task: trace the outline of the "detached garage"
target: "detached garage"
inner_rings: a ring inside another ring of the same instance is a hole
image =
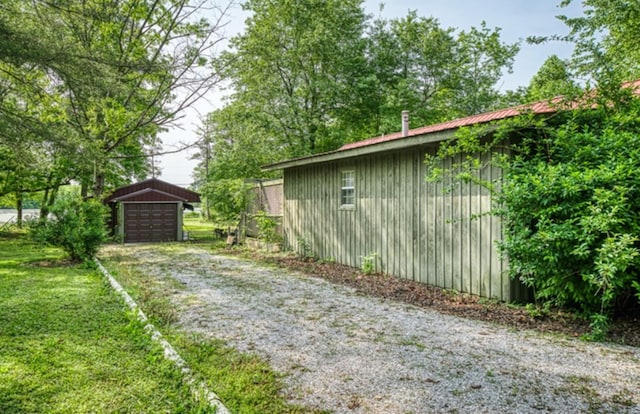
[[[121,236],[125,243],[177,241],[183,239],[182,224],[182,213],[184,209],[194,209],[189,203],[200,202],[199,194],[181,187],[154,178],[116,189],[105,201],[111,208],[111,227],[113,234]]]

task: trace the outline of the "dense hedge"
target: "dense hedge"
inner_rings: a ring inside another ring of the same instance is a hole
[[[461,179],[471,179],[470,170],[483,167],[469,157],[446,172],[435,167],[442,158],[453,155],[496,150],[498,146],[509,146],[508,157],[496,158],[505,172],[501,182],[478,182],[494,191],[496,202],[494,213],[502,216],[505,224],[504,240],[499,247],[509,260],[511,276],[519,279],[534,290],[538,303],[555,305],[576,309],[592,319],[594,336],[602,336],[612,311],[636,306],[640,301],[640,105],[639,99],[628,99],[622,105],[561,112],[545,120],[526,117],[501,123],[488,140],[486,130],[468,130],[459,134],[457,140],[441,148],[439,155],[427,162],[432,166],[431,179],[450,173]]]

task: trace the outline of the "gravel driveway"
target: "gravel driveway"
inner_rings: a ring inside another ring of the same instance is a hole
[[[459,318],[404,304],[360,295],[348,288],[278,269],[261,267],[239,259],[212,255],[204,248],[189,246],[183,248],[142,245],[109,247],[105,254],[133,255],[144,271],[159,278],[177,279],[184,288],[174,290],[172,300],[178,310],[180,324],[184,329],[224,340],[240,351],[256,353],[270,362],[274,369],[285,374],[286,392],[292,402],[339,413],[535,413],[617,412],[640,413],[640,348],[587,343],[572,339],[529,332],[516,332],[500,326]]]

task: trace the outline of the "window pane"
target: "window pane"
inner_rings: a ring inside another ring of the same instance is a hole
[[[342,189],[342,197],[341,204],[344,205],[352,205],[354,204],[355,194],[355,190],[353,189]]]
[[[355,204],[355,171],[351,170],[346,171],[342,171],[341,174],[341,201],[340,199],[341,206],[351,206]]]

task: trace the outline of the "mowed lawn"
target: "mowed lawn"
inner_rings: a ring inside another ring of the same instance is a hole
[[[142,327],[126,309],[123,302],[108,286],[97,271],[66,263],[60,250],[38,248],[22,236],[0,234],[0,413],[83,413],[87,412],[166,413],[201,413],[214,411],[197,402],[183,383],[181,373],[162,356],[162,350],[151,340]]]

